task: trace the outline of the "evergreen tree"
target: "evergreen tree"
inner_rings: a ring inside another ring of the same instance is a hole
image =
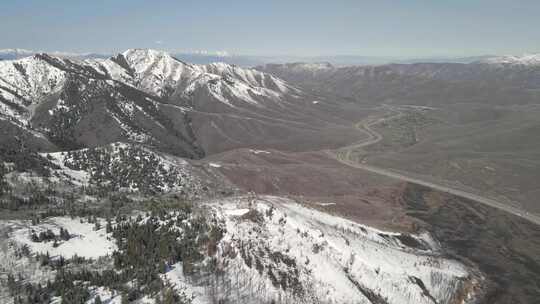
[[[8,192],[9,188],[9,186],[6,180],[5,179],[5,175],[7,174],[7,170],[2,160],[0,160],[0,196]]]
[[[12,296],[15,292],[16,286],[15,276],[14,278],[13,274],[9,273],[8,275],[7,286],[10,291],[12,294]]]
[[[95,218],[94,219],[94,230],[96,231],[101,229],[101,225],[99,220]]]
[[[106,223],[106,233],[111,233],[113,229],[112,230],[112,226],[111,219],[108,217],[107,216]]]
[[[123,292],[122,291],[121,298],[121,304],[129,304],[129,301],[127,293]]]
[[[102,301],[100,296],[98,295],[97,295],[94,300],[94,304],[102,304]]]

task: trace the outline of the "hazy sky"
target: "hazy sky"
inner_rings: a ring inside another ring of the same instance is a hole
[[[346,55],[425,57],[430,56],[461,56],[485,54],[518,54],[540,52],[540,0],[375,0],[371,1],[349,0],[286,0],[173,1],[107,0],[0,0],[0,48],[23,48],[48,51],[111,52],[137,47],[177,50],[225,50],[232,53],[259,55]]]

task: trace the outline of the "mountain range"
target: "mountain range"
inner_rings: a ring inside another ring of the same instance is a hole
[[[22,50],[5,51],[0,66],[0,234],[0,280],[0,301],[20,295],[55,303],[64,299],[82,299],[82,303],[108,302],[157,303],[168,296],[171,303],[451,303],[529,303],[538,296],[540,243],[537,226],[519,212],[540,213],[537,202],[539,172],[540,56],[534,55],[460,59],[460,62],[400,63],[346,66],[324,62],[270,63],[253,59],[253,69],[223,62],[206,63],[206,55],[196,54],[198,63],[188,63],[176,55],[152,49],[130,49],[115,55],[40,53]],[[497,200],[515,208],[517,213],[391,176],[402,174]],[[370,166],[391,174],[374,173]]]
[[[0,61],[0,102],[2,109],[2,123],[28,137],[30,142],[39,142],[45,150],[91,147],[119,141],[137,142],[157,147],[171,154],[188,157],[197,157],[235,147],[261,145],[275,147],[286,146],[287,142],[294,141],[300,146],[312,144],[308,141],[320,132],[336,133],[335,145],[341,142],[339,133],[347,132],[342,116],[351,115],[330,102],[323,107],[313,107],[313,97],[275,77],[258,71],[225,64],[194,65],[185,63],[163,52],[151,50],[129,50],[112,58],[77,60],[40,54],[13,61]],[[278,132],[288,132],[288,138],[283,138]],[[4,136],[2,140],[11,140]]]
[[[520,56],[509,56],[486,55],[459,57],[460,56],[448,56],[408,58],[393,56],[372,56],[350,55],[301,56],[285,55],[252,55],[230,54],[226,52],[218,52],[198,51],[194,52],[182,51],[168,51],[173,56],[181,60],[195,64],[207,64],[215,62],[222,62],[237,65],[243,67],[251,67],[273,63],[284,63],[297,62],[312,63],[329,62],[337,66],[368,65],[381,65],[393,63],[402,64],[425,63],[464,63],[464,64],[489,60],[512,62],[518,62],[523,59],[537,57],[537,54],[527,54]],[[114,55],[111,53],[85,52],[81,53],[56,51],[50,52],[22,49],[0,49],[0,60],[10,60],[19,59],[41,53],[47,53],[54,56],[77,59],[83,59],[100,58],[105,59]]]

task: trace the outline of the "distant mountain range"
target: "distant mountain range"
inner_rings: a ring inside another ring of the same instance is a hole
[[[77,58],[81,59],[98,58],[105,58],[110,57],[110,54],[91,53],[91,52],[86,53],[66,52],[57,51],[49,52],[30,50],[24,49],[20,49],[14,48],[16,49],[0,49],[0,60],[12,60],[19,59],[35,55],[41,53],[47,53],[53,56],[61,57],[66,58]]]
[[[294,62],[317,63],[324,62],[328,62],[336,66],[365,65],[380,65],[394,63],[401,64],[424,63],[461,63],[486,62],[512,64],[529,64],[533,63],[538,64],[540,55],[506,56],[485,55],[479,56],[457,57],[428,57],[408,58],[385,56],[334,55],[322,56],[288,56],[284,55],[266,56],[242,55],[228,54],[224,52],[177,52],[171,51],[170,54],[177,59],[195,64],[207,64],[215,62],[223,62],[228,64],[232,64],[244,67],[250,67],[272,63],[276,63],[280,64]],[[82,53],[54,51],[56,52],[45,52],[50,55],[59,57],[77,59],[94,59],[98,58],[105,59],[115,55],[111,53]],[[0,60],[8,60],[19,59],[44,52],[32,50],[20,49],[4,49],[0,51]]]
[[[274,75],[307,90],[312,90],[322,94],[352,99],[358,102],[375,104],[396,102],[434,106],[459,102],[480,102],[490,104],[511,104],[536,103],[538,99],[537,92],[540,88],[540,55],[489,57],[466,64],[462,63],[423,63],[358,66],[336,66],[329,63],[302,63],[268,64],[255,67],[260,71]]]

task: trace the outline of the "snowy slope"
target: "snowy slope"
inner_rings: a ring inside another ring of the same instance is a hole
[[[16,117],[20,119],[27,120],[32,116],[32,109],[38,105],[42,98],[53,93],[62,86],[66,76],[65,72],[51,65],[38,56],[34,56],[12,61],[0,61],[0,114],[6,114],[12,117]]]
[[[201,67],[205,72],[239,80],[252,87],[255,87],[271,89],[278,92],[286,93],[290,88],[284,81],[273,76],[253,69],[240,68],[240,67],[224,63],[210,63],[212,64],[205,65]]]
[[[297,109],[307,97],[302,92],[274,76],[251,69],[245,69],[222,63],[203,65],[193,65],[182,62],[162,51],[143,49],[132,49],[107,59],[84,59],[64,58],[41,54],[18,60],[0,62],[0,118],[14,130],[26,132],[63,150],[93,147],[120,141],[146,144],[182,157],[198,158],[214,149],[231,149],[230,145],[250,144],[255,141],[277,142],[258,134],[236,130],[237,125],[230,120],[240,120],[256,126],[251,127],[259,133],[275,134],[277,124],[270,121],[286,117],[297,128],[298,118],[311,119],[314,115],[305,114]],[[226,120],[208,122],[215,114],[241,113],[237,116],[228,115]],[[246,121],[244,117],[249,114],[259,119]],[[212,113],[211,116],[200,117],[200,113]],[[227,140],[236,136],[242,140]],[[334,116],[328,115],[328,120],[335,120]],[[309,130],[298,129],[302,133]]]
[[[182,62],[174,58],[165,52],[148,49],[130,49],[120,55],[125,61],[133,74],[135,85],[144,91],[155,94],[159,96],[164,96],[171,93],[179,82],[185,81],[189,81],[201,73],[198,68]]]
[[[225,274],[221,284],[212,283],[204,289],[183,276],[180,265],[175,265],[166,277],[196,297],[196,303],[210,303],[209,297],[224,298],[236,303],[261,303],[270,301],[294,303],[472,303],[475,297],[472,287],[478,285],[480,279],[461,263],[446,258],[440,253],[436,242],[427,234],[408,236],[416,241],[418,247],[409,247],[402,242],[404,235],[381,231],[324,213],[303,207],[285,198],[273,197],[264,197],[257,199],[243,197],[210,202],[209,206],[216,217],[225,223],[226,233],[218,246],[217,265]]]
[[[196,220],[200,214],[219,227],[220,235],[214,247],[201,246],[199,250],[204,257],[199,263],[197,274],[183,271],[183,261],[168,266],[162,277],[173,284],[179,292],[194,300],[194,304],[227,303],[360,303],[372,304],[474,303],[481,290],[482,278],[477,271],[447,257],[441,252],[437,242],[429,234],[409,235],[379,230],[302,206],[286,198],[267,196],[260,197],[240,196],[200,202],[191,216],[178,215],[167,220],[159,221],[158,229],[182,230],[201,223]],[[10,221],[3,224],[9,226],[9,240],[20,246],[26,245],[32,253],[48,253],[53,258],[60,256],[68,258],[75,254],[94,259],[109,255],[118,247],[104,229],[94,230],[94,224],[82,223],[79,218],[55,217],[32,226],[28,221]],[[70,240],[60,240],[55,248],[52,241],[34,242],[30,236],[33,230],[37,233],[49,229],[57,235],[60,227],[69,230]],[[121,299],[117,291],[97,286],[87,286],[92,298],[98,295],[117,304]],[[33,277],[51,275],[46,273],[37,273]],[[206,231],[199,231],[198,237],[202,237]],[[147,221],[149,217],[143,217],[140,223]],[[99,219],[103,227],[106,222]]]
[[[54,172],[62,179],[66,179],[75,184],[87,186],[91,185],[98,186],[106,185],[114,190],[137,192],[141,191],[160,192],[183,191],[187,193],[196,192],[201,186],[201,182],[192,171],[191,165],[183,159],[155,152],[145,148],[123,143],[115,143],[102,147],[65,152],[46,153],[42,154],[61,168]]]
[[[83,60],[67,59],[41,54],[17,60],[0,61],[0,113],[19,119],[26,117],[26,121],[31,118],[32,110],[44,98],[61,89],[67,77],[74,74],[85,77],[116,80],[158,97],[180,96],[189,98],[197,90],[209,92],[218,101],[230,106],[236,102],[246,102],[250,104],[257,104],[267,99],[278,100],[285,94],[297,91],[278,78],[252,69],[244,69],[236,66],[220,63],[205,65],[192,65],[180,61],[165,52],[148,49],[130,49],[114,57],[107,59],[89,59]]]
[[[56,217],[48,219],[46,222],[33,226],[26,222],[16,223],[11,227],[15,230],[11,235],[11,239],[19,244],[28,246],[31,252],[45,254],[49,253],[51,257],[62,256],[66,258],[70,258],[76,255],[80,257],[91,258],[98,258],[102,256],[110,255],[117,248],[115,243],[105,231],[105,221],[101,218],[102,228],[98,230],[94,230],[94,224],[84,222],[82,224],[80,218]],[[54,241],[42,242],[34,242],[30,239],[30,235],[33,229],[38,234],[43,231],[50,230],[57,235],[61,227],[68,230],[71,236],[69,240],[59,242],[58,248],[53,246]]]
[[[257,98],[269,98],[276,99],[289,92],[295,90],[283,81],[273,76],[251,69],[246,69],[223,63],[216,63],[205,65],[192,65],[183,62],[162,51],[147,49],[130,49],[115,57],[107,60],[86,60],[85,63],[102,72],[113,79],[132,85],[148,93],[161,97],[180,96],[189,98],[194,95],[197,90],[206,91],[218,101],[230,106],[234,103],[230,100],[237,100],[254,104],[258,103]]]

